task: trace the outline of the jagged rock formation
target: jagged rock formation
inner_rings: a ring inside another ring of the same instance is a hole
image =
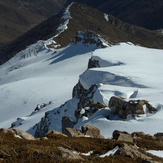
[[[80,42],[85,45],[90,44],[94,44],[98,47],[104,48],[108,46],[108,44],[103,42],[105,41],[104,40],[94,32],[91,30],[87,30],[85,31],[81,31],[77,32],[76,41],[76,42]]]
[[[128,102],[123,99],[124,98],[115,97],[111,97],[111,98],[109,102],[109,106],[114,114],[116,114],[121,118],[125,118],[123,119],[127,118],[127,116],[131,114],[133,116],[139,114],[145,114],[147,111],[152,112],[156,111],[156,109],[149,104],[148,101],[144,100],[132,100],[128,101]]]
[[[98,87],[97,85],[92,85],[89,90],[83,89],[85,88],[81,85],[80,80],[73,89],[73,98],[75,97],[79,99],[78,108],[80,108],[84,107],[88,104],[94,103],[92,102],[93,98],[92,98],[94,94]]]
[[[73,128],[75,124],[75,123],[70,120],[70,116],[69,115],[67,116],[62,117],[62,133],[64,133],[64,135],[67,131],[67,128]],[[67,135],[68,134],[66,134],[66,135]]]
[[[94,104],[92,103],[86,104],[88,105],[83,105],[82,109],[81,107],[76,109],[75,112],[75,116],[77,120],[77,121],[84,116],[88,118],[92,116],[94,113],[103,108],[106,108],[107,106],[103,104],[98,102],[99,103]]]

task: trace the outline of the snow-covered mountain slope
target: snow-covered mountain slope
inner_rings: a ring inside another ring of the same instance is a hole
[[[43,115],[46,110],[52,109],[59,106],[72,97],[72,90],[78,79],[79,74],[83,72],[87,67],[87,63],[92,53],[97,47],[96,45],[84,45],[81,43],[74,44],[72,43],[64,48],[56,50],[52,50],[45,48],[43,40],[39,42],[22,51],[9,61],[0,67],[0,114],[0,127],[10,127],[11,123],[16,120],[16,118],[28,115],[32,113],[38,104],[47,103],[53,101],[49,108],[47,107],[37,115],[28,118],[32,120],[27,125],[23,126],[22,130],[27,130],[31,126],[38,122]],[[28,119],[25,116],[24,119]]]
[[[163,73],[162,58],[163,60],[163,51],[155,49],[150,49],[133,45],[129,43],[122,43],[114,46],[105,48],[103,49],[95,50],[91,58],[92,62],[94,61],[98,64],[94,68],[88,69],[80,75],[79,79],[80,83],[75,87],[74,96],[71,100],[67,101],[63,106],[55,108],[51,111],[47,112],[40,122],[40,123],[35,125],[33,129],[28,131],[33,134],[36,132],[36,136],[41,136],[49,130],[56,129],[54,130],[62,131],[62,117],[70,114],[70,120],[74,122],[75,124],[74,128],[80,128],[82,125],[87,123],[100,128],[101,132],[106,138],[112,136],[113,131],[117,129],[127,131],[127,132],[142,131],[146,133],[153,134],[157,132],[163,132],[163,126],[162,128],[163,118],[163,104],[162,100],[163,94],[163,78],[161,74]],[[88,104],[104,103],[107,107],[108,105],[109,101],[112,96],[117,96],[121,97],[126,98],[126,100],[140,100],[144,99],[149,101],[156,109],[157,107],[157,112],[153,114],[149,113],[146,108],[144,108],[145,114],[133,117],[130,116],[126,119],[122,119],[117,116],[113,114],[110,108],[106,107],[97,111],[93,114],[76,119],[77,117],[75,110],[80,109],[80,113],[81,115],[91,109]]]

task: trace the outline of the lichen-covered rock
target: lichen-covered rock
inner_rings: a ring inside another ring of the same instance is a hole
[[[24,138],[30,140],[35,140],[35,138],[30,134],[24,131],[17,129],[12,129],[15,133],[17,135],[21,137],[22,138]]]
[[[126,142],[133,143],[133,139],[131,135],[130,134],[126,132],[123,132],[116,130],[113,132],[113,138],[114,140]]]
[[[148,101],[144,100],[131,100],[127,102],[124,98],[120,98],[120,97],[113,96],[113,98],[112,96],[109,102],[109,106],[114,114],[117,114],[119,117],[124,119],[127,118],[128,115],[132,115],[133,116],[139,114],[144,114],[148,111],[152,113],[154,111],[156,111],[156,109],[149,104]]]
[[[76,130],[72,128],[67,128],[64,130],[64,134],[70,137],[84,137],[84,134],[79,131],[81,130]]]
[[[84,125],[81,127],[81,131],[84,135],[89,136],[93,138],[105,138],[101,135],[100,134],[100,129],[97,128],[93,126],[89,125]]]

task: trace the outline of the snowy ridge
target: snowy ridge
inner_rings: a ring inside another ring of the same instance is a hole
[[[57,28],[58,34],[57,34],[53,37],[49,39],[46,41],[45,42],[45,47],[47,47],[49,45],[53,45],[53,48],[57,48],[61,46],[55,42],[54,39],[55,38],[57,37],[63,32],[67,29],[68,29],[69,20],[72,19],[71,14],[70,16],[70,11],[69,10],[71,6],[73,3],[72,3],[66,8],[65,9],[63,12],[63,14],[62,18],[64,21],[64,23],[62,24]]]
[[[87,63],[92,54],[94,50],[100,48],[95,44],[89,44],[87,47],[80,42],[76,43],[71,43],[67,46],[63,48],[59,49],[50,49],[45,47],[45,41],[38,41],[38,42],[28,47],[17,54],[17,55],[1,66],[0,71],[0,93],[0,99],[1,105],[0,109],[1,113],[0,127],[12,127],[21,129],[27,131],[37,123],[38,123],[45,113],[47,111],[57,108],[71,98],[73,86],[78,82],[78,77],[87,67]],[[46,103],[49,101],[54,101],[53,103],[44,107],[38,111],[34,111],[34,108],[39,104]],[[15,111],[13,113],[12,111],[14,107]],[[12,112],[12,114],[8,113]]]
[[[51,129],[55,129],[61,132],[61,127],[57,128],[61,125],[62,117],[66,115],[70,115],[71,119],[75,124],[74,128],[79,128],[85,124],[89,124],[100,128],[102,134],[107,138],[112,136],[112,132],[116,129],[119,130],[123,130],[129,132],[142,131],[146,133],[153,134],[157,133],[162,131],[162,127],[161,123],[163,122],[162,116],[163,112],[162,97],[162,84],[163,79],[155,72],[158,72],[157,68],[162,71],[162,65],[157,66],[162,56],[162,50],[149,49],[127,44],[122,43],[122,44],[117,45],[103,49],[95,50],[91,59],[99,60],[99,67],[94,68],[86,70],[84,74],[80,75],[80,82],[84,89],[85,89],[85,93],[79,94],[81,91],[74,93],[74,98],[70,100],[63,106],[61,110],[69,110],[67,113],[61,111],[59,116],[53,113],[60,108],[57,108],[52,111],[48,112],[41,122],[33,128],[38,132],[41,132],[46,125],[46,130]],[[89,116],[81,116],[83,117],[75,120],[74,113],[76,115],[75,111],[79,106],[84,108],[80,110],[80,114],[83,115],[91,109],[85,105],[92,103],[92,104],[101,103],[108,105],[109,101],[112,96],[117,96],[125,98],[128,100],[146,99],[156,107],[158,111],[154,114],[149,113],[145,107],[145,114],[134,118],[132,116],[128,116],[127,119],[120,119],[117,115],[113,115],[112,111],[107,107],[100,110]],[[152,81],[145,81],[147,72],[149,76],[152,76]],[[149,125],[154,125],[155,127],[151,129],[147,127]],[[154,62],[153,59],[156,55],[159,56]],[[157,69],[149,71],[151,66]],[[137,61],[142,67],[137,67]],[[74,100],[79,102],[74,105],[73,102]],[[80,86],[76,86],[76,89],[81,89]],[[46,119],[48,119],[48,123],[44,123]],[[71,111],[67,108],[71,108],[72,113],[68,112]],[[71,107],[69,107],[69,103],[72,103]],[[112,75],[111,71],[112,72],[117,75]],[[136,69],[137,73],[133,73]],[[118,81],[114,80],[118,77]],[[146,68],[143,68],[145,63]],[[132,57],[128,57],[131,55],[132,53]]]
[[[96,50],[93,54],[92,59],[99,60],[99,67],[86,70],[84,74],[80,75],[80,82],[85,90],[90,90],[83,96],[86,96],[83,104],[83,109],[79,112],[84,115],[86,111],[90,109],[84,105],[91,103],[103,103],[107,106],[109,101],[112,96],[117,96],[122,97],[128,99],[126,100],[146,99],[155,106],[159,110],[154,115],[148,112],[145,107],[145,115],[139,116],[135,118],[128,116],[127,120],[121,119],[117,116],[112,114],[112,111],[108,108],[104,108],[98,111],[94,114],[89,117],[84,116],[80,119],[79,119],[74,128],[79,128],[85,124],[89,124],[97,127],[101,129],[102,134],[107,138],[112,136],[112,132],[116,129],[122,130],[126,131],[130,133],[136,131],[142,131],[146,133],[152,134],[162,131],[162,124],[163,120],[161,115],[163,114],[162,98],[162,81],[160,77],[155,73],[156,69],[152,71],[152,70],[149,71],[151,65],[156,68],[156,64],[159,70],[162,70],[162,65],[158,65],[162,52],[162,50],[149,49],[127,44],[119,44],[121,45],[116,45],[110,48]],[[158,83],[155,85],[151,84],[150,80],[148,83],[145,79],[147,73],[151,73],[152,79],[154,83]],[[159,56],[159,59],[154,61],[153,58],[155,55]],[[149,125],[154,125],[158,127],[151,128],[145,127]],[[75,105],[70,108],[74,110],[78,107]],[[143,67],[137,67],[137,61],[139,61],[139,65],[142,65]],[[79,104],[81,101],[81,97],[75,96],[75,98],[79,98]],[[112,71],[117,75],[110,75]],[[54,119],[55,115],[49,114],[54,116],[49,119]],[[70,114],[70,116],[74,117],[74,113]],[[136,70],[138,73],[131,73]],[[76,121],[73,117],[73,122],[77,122]],[[135,54],[134,55],[135,51],[140,53]],[[96,87],[90,87],[96,84]],[[128,56],[132,54],[132,58]],[[118,82],[114,79],[118,78]],[[118,57],[122,60],[117,60]],[[147,67],[144,69],[144,64]],[[62,119],[60,116],[60,123]],[[85,77],[82,76],[86,73]],[[54,129],[58,129],[55,126]],[[127,68],[125,71],[125,66]],[[59,120],[57,118],[57,123]],[[148,61],[147,58],[147,54],[148,56]],[[51,123],[55,124],[56,122]],[[121,123],[121,125],[117,124]]]

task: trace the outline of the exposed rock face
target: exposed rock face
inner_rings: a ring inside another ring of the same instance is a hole
[[[62,117],[62,132],[64,135],[67,131],[66,128],[73,128],[75,124],[73,124],[75,123],[70,120],[70,116],[69,115],[67,116]],[[66,135],[67,135],[67,134],[66,133]]]
[[[89,137],[96,138],[100,138],[104,139],[105,138],[101,135],[100,134],[100,130],[97,128],[93,126],[87,125],[83,125],[81,128],[81,132],[79,129],[67,128],[64,130],[63,134],[64,134],[70,137]]]
[[[78,108],[82,108],[86,106],[88,104],[94,103],[93,102],[93,98],[91,98],[95,95],[94,94],[98,87],[97,85],[92,85],[89,89],[89,90],[84,89],[80,82],[80,80],[75,87],[73,89],[73,97],[79,98]]]
[[[133,146],[134,145],[126,144],[124,143],[122,147],[121,147],[116,151],[115,155],[128,156],[126,157],[136,158],[134,157],[139,158],[140,158],[144,160],[151,160],[151,158],[145,155],[139,151],[138,151],[137,147]]]
[[[0,131],[0,133],[5,134],[11,134],[16,137],[19,136],[21,138],[22,138],[30,140],[35,140],[35,138],[30,134],[24,131],[17,129],[11,129],[1,128]]]
[[[62,158],[65,158],[71,160],[85,160],[77,154],[74,153],[70,150],[62,147],[58,147],[58,148],[61,152]]]
[[[113,133],[113,139],[118,140],[116,141],[121,141],[133,143],[133,139],[131,135],[126,132],[123,132],[115,130]]]
[[[156,109],[149,104],[148,101],[144,100],[131,100],[127,102],[128,101],[126,101],[122,98],[117,97],[113,96],[113,98],[112,96],[109,102],[109,106],[114,114],[116,114],[121,118],[125,119],[130,114],[134,116],[134,115],[139,114],[146,114],[144,113],[148,110],[150,112],[156,111]]]
[[[79,131],[81,130],[76,130],[72,128],[67,128],[64,130],[64,134],[70,137],[84,137],[84,134]]]
[[[108,107],[107,106],[101,103],[98,103],[94,104],[89,104],[85,107],[84,108],[80,108],[76,109],[75,114],[75,116],[77,120],[84,116],[89,118],[91,116],[96,112],[101,109],[104,108]]]
[[[47,123],[48,119],[46,118],[48,114],[49,113],[45,113],[45,117],[41,118],[41,120],[39,124],[37,126],[36,133],[35,131],[35,136],[36,138],[40,137],[40,138],[47,134],[48,130],[49,130],[48,127],[48,121]]]
[[[94,31],[90,30],[84,30],[86,31],[81,31],[77,32],[76,41],[77,42],[82,42],[82,44],[94,44],[98,46],[96,47],[103,47],[101,48],[107,47],[107,44],[103,42],[103,41],[98,34],[97,35]]]
[[[85,135],[89,136],[93,138],[105,138],[101,135],[100,134],[100,130],[97,128],[93,126],[87,125],[83,125],[81,129],[81,132]]]
[[[88,69],[93,68],[100,67],[99,60],[93,60],[91,59],[93,58],[89,59],[88,65]]]

